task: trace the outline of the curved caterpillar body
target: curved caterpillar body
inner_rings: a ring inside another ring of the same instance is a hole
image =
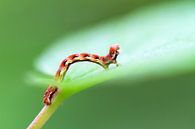
[[[92,62],[98,64],[104,68],[104,69],[108,69],[109,65],[112,64],[116,64],[118,67],[117,59],[116,61],[118,54],[119,56],[119,52],[118,50],[120,49],[119,45],[112,45],[111,47],[110,45],[109,53],[105,56],[99,56],[95,54],[82,53],[78,54],[73,54],[64,59],[61,63],[58,69],[54,78],[54,79],[58,81],[62,81],[64,79],[65,75],[69,68],[71,64],[78,62],[87,61]],[[50,105],[54,94],[57,92],[58,88],[55,86],[49,86],[47,90],[45,92],[43,99],[44,104],[46,105]]]

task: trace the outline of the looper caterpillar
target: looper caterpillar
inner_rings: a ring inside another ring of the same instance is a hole
[[[71,64],[78,62],[87,61],[94,63],[95,63],[101,66],[105,69],[108,69],[110,64],[116,64],[118,67],[117,59],[116,61],[118,54],[119,56],[119,49],[120,49],[119,45],[111,45],[108,54],[105,56],[98,56],[100,55],[86,53],[74,54],[71,55],[66,58],[61,62],[59,67],[54,78],[54,79],[58,81],[62,81],[64,78]],[[43,103],[46,105],[50,105],[53,97],[58,90],[59,89],[55,86],[49,86],[45,92],[43,99]]]

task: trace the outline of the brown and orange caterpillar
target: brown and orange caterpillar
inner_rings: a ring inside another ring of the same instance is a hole
[[[119,56],[119,52],[118,50],[120,49],[119,45],[111,45],[109,51],[109,53],[105,56],[99,56],[95,54],[82,53],[78,54],[73,54],[64,59],[61,63],[58,69],[54,78],[54,79],[58,81],[62,81],[64,79],[65,75],[69,68],[71,64],[78,62],[87,61],[92,62],[98,64],[104,68],[104,69],[108,69],[109,65],[112,64],[116,64],[118,67],[117,59],[116,61],[118,54]],[[50,105],[51,103],[51,101],[54,95],[58,90],[59,89],[55,86],[49,86],[45,92],[43,99],[43,101],[45,105]]]

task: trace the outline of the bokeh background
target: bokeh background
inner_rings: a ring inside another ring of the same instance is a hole
[[[35,0],[30,0],[26,1],[22,0],[0,0],[0,55],[1,59],[0,64],[0,128],[5,129],[19,129],[26,128],[42,107],[42,94],[45,88],[31,86],[25,81],[27,72],[34,69],[34,61],[46,47],[57,39],[81,29],[130,12],[132,13],[140,8],[147,6],[152,6],[172,1],[158,0],[113,0],[109,1],[101,0],[81,0],[77,1],[65,0],[49,0],[45,1]],[[66,101],[57,111],[44,127],[46,129],[105,129],[191,129],[195,128],[195,104],[194,100],[195,84],[195,71],[190,74],[169,78],[162,80],[152,80],[148,81],[143,84],[135,84],[130,87],[104,87],[107,85],[114,85],[110,82],[101,84],[100,86],[92,88],[75,95]],[[114,84],[119,86],[119,83]]]

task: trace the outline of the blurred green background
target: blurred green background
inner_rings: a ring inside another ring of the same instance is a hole
[[[34,61],[45,48],[59,38],[69,33],[101,22],[114,17],[119,16],[138,9],[144,6],[160,4],[166,1],[156,0],[114,0],[110,1],[98,0],[91,1],[87,0],[72,1],[68,0],[57,0],[53,1],[49,0],[45,1],[33,0],[24,1],[20,0],[0,0],[0,50],[1,54],[0,73],[1,92],[0,97],[0,128],[5,129],[17,129],[26,128],[42,107],[42,101],[43,88],[29,86],[25,81],[25,77],[27,72],[34,69],[33,65]],[[134,84],[130,87],[104,87],[107,85],[114,85],[112,82],[101,84],[101,86],[95,87],[80,93],[67,100],[57,111],[44,127],[46,129],[92,129],[145,129],[191,129],[195,128],[195,110],[194,96],[195,88],[195,72],[190,74],[162,80],[153,80],[148,81],[143,84]],[[115,85],[119,85],[117,82]]]

